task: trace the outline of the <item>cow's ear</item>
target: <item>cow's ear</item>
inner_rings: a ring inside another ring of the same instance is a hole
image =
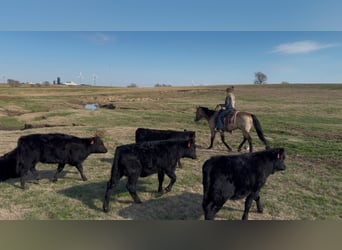
[[[284,149],[282,148],[280,148],[277,153],[277,160],[280,160],[282,157],[284,153]]]
[[[92,138],[90,142],[91,145],[95,144],[95,138]]]

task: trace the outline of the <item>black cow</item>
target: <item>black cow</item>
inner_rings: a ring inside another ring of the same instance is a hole
[[[38,178],[39,176],[35,166],[37,162],[48,163],[57,163],[58,167],[52,181],[57,181],[57,174],[61,172],[66,164],[74,166],[78,169],[83,181],[87,180],[86,176],[83,173],[83,168],[82,163],[91,153],[106,153],[107,150],[102,141],[98,136],[87,138],[81,138],[65,134],[60,134],[57,133],[53,134],[33,134],[20,137],[18,141],[17,164],[17,171],[20,175],[21,187],[25,189],[25,182],[24,177],[29,170]]]
[[[150,129],[146,128],[138,128],[135,133],[135,139],[136,143],[138,143],[146,141],[156,141],[160,140],[179,139],[185,140],[194,139],[195,141],[195,132],[193,131],[189,131],[183,130],[185,131],[167,130]],[[182,162],[178,161],[178,166],[181,167],[181,163]]]
[[[191,139],[195,139],[195,132],[193,131],[189,131],[183,130],[185,131],[167,130],[149,129],[147,128],[138,128],[135,133],[135,137],[136,143],[147,141],[167,140],[172,139],[181,139],[186,140]]]
[[[145,177],[158,172],[158,182],[159,180],[158,192],[162,194],[162,186],[165,174],[171,179],[170,184],[165,189],[166,192],[171,191],[173,185],[176,181],[175,169],[178,159],[185,157],[195,159],[196,157],[196,152],[194,140],[190,139],[191,140],[169,140],[145,142],[134,144],[123,145],[116,148],[115,155],[112,166],[111,177],[107,184],[103,206],[104,212],[108,212],[109,206],[109,200],[114,189],[118,183],[121,177],[126,176],[128,178],[126,187],[133,199],[137,203],[142,203],[136,192],[136,184],[139,177]]]
[[[16,170],[17,160],[17,148],[15,148],[15,149],[4,155],[0,157],[0,181],[2,181],[6,180],[10,178],[16,178],[20,176]]]
[[[259,152],[228,156],[216,156],[212,157],[205,162],[202,169],[203,177],[203,189],[204,193],[202,206],[204,211],[204,216],[206,220],[212,220],[217,212],[221,209],[224,204],[228,199],[235,200],[246,197],[245,203],[245,207],[242,219],[247,221],[249,210],[254,199],[257,205],[257,211],[262,214],[263,210],[260,200],[259,192],[266,182],[267,177],[277,171],[285,170],[285,166],[284,162],[285,156],[284,148],[275,148]]]

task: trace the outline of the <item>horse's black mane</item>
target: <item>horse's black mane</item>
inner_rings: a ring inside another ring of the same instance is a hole
[[[206,107],[198,107],[202,109],[206,116],[210,118],[210,117],[214,115],[215,111],[216,110],[212,110]]]

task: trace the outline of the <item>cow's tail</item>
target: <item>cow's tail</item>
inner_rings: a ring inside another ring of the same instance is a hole
[[[264,135],[261,125],[259,121],[255,115],[251,114],[253,121],[254,128],[255,128],[259,138],[264,144],[267,150],[268,149],[270,148],[269,144]]]

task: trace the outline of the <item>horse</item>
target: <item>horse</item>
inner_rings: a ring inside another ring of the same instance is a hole
[[[236,129],[240,129],[243,135],[243,139],[238,148],[238,152],[240,152],[245,142],[248,141],[249,145],[249,151],[253,153],[252,137],[251,139],[250,132],[251,128],[254,126],[259,138],[264,144],[266,149],[270,149],[269,143],[265,138],[261,125],[259,121],[255,115],[247,112],[240,111],[236,111],[234,115],[234,122],[229,122],[224,125],[224,129],[219,131],[223,143],[227,148],[230,153],[232,149],[225,141],[224,132],[231,132]],[[211,133],[211,139],[210,146],[207,148],[210,149],[213,147],[213,143],[215,136],[218,131],[216,131],[216,121],[219,111],[210,109],[206,107],[200,107],[200,106],[196,108],[195,123],[203,118],[208,122]]]

